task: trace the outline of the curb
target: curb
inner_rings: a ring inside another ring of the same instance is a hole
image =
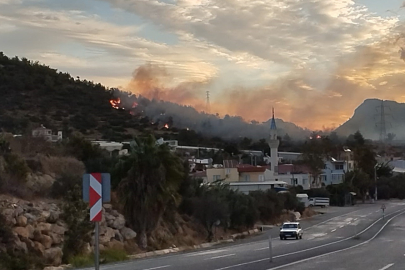
[[[262,233],[257,229],[253,229],[255,230],[250,230],[245,232],[231,235],[231,239],[221,240],[216,242],[199,244],[199,245],[180,247],[173,248],[153,251],[149,252],[131,255],[127,256],[129,260],[133,260],[146,258],[156,256],[167,255],[165,254],[175,253],[187,250],[193,250],[207,248],[215,246],[221,244],[229,243],[233,243],[236,239],[242,238],[247,236]]]

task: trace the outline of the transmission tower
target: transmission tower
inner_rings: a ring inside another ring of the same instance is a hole
[[[208,115],[210,112],[210,103],[209,96],[210,98],[209,94],[210,95],[209,91],[206,91],[206,111]]]
[[[389,106],[384,105],[384,100],[381,100],[381,102],[380,106],[378,106],[377,105],[376,110],[378,114],[379,121],[377,121],[376,126],[378,128],[379,132],[379,139],[381,143],[384,143],[387,139],[387,124],[392,127],[391,123],[386,121],[386,116],[391,116],[391,114],[387,113],[386,114],[386,109],[391,110]]]

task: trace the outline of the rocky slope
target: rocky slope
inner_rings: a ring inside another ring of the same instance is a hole
[[[52,266],[57,266],[61,264],[63,253],[62,248],[64,240],[64,235],[67,230],[66,225],[61,218],[61,210],[56,202],[47,201],[30,202],[4,195],[0,197],[0,208],[7,224],[12,227],[13,237],[11,241],[7,245],[15,250],[23,251],[25,253],[31,253],[41,257],[45,265]],[[120,248],[124,249],[126,245],[132,244],[137,234],[132,230],[125,226],[126,222],[124,217],[115,210],[109,205],[105,205],[104,210],[103,220],[100,225],[100,249],[111,248]],[[93,243],[87,243],[87,252],[92,252]],[[5,251],[6,243],[0,243],[0,250]]]

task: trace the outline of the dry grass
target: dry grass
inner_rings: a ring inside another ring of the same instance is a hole
[[[76,159],[72,157],[58,157],[39,155],[37,157],[41,165],[42,173],[55,176],[62,175],[67,173],[76,175],[80,177],[85,171],[85,167],[83,163]]]

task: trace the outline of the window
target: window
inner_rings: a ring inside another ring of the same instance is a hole
[[[302,185],[306,185],[307,183],[306,184],[307,180],[307,179],[303,179],[302,183],[304,184]]]
[[[230,174],[231,171],[230,168],[226,168],[226,174]]]
[[[250,176],[251,175],[248,174],[244,175],[243,180],[244,181],[249,182],[250,180]]]
[[[297,178],[293,178],[292,180],[291,178],[291,184],[294,185],[298,185],[298,179]]]
[[[264,181],[264,175],[259,175],[259,181],[262,182]]]
[[[335,167],[336,170],[343,170],[344,169],[344,165],[342,164],[336,164]]]
[[[219,175],[213,175],[213,181],[216,181],[221,179],[221,176]]]

